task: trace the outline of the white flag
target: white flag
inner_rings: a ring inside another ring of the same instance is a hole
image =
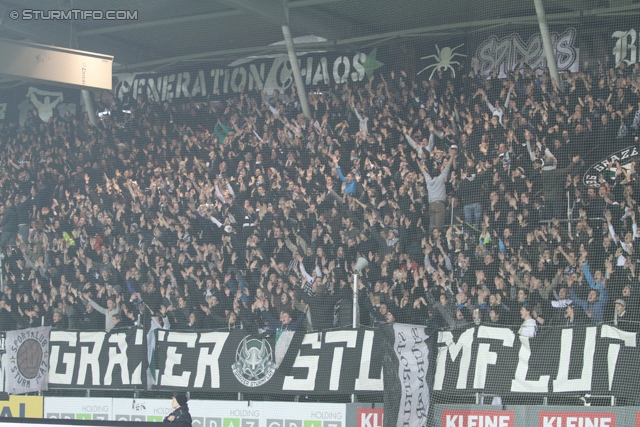
[[[430,402],[430,395],[427,383],[427,372],[429,368],[429,349],[427,344],[429,337],[424,326],[411,325],[395,323],[385,325],[380,329],[384,338],[383,345],[384,356],[383,369],[385,387],[384,394],[384,427],[399,427],[403,426],[426,427]]]
[[[5,373],[5,391],[11,394],[18,394],[48,390],[49,358],[50,327],[40,327],[6,332],[5,342],[7,366]]]

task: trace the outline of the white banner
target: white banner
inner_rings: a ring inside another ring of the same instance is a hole
[[[430,395],[427,383],[427,372],[429,368],[429,352],[427,341],[429,337],[425,327],[413,325],[394,323],[382,327],[383,337],[384,362],[383,367],[385,388],[384,393],[384,427],[426,427],[430,401]]]
[[[11,394],[20,394],[48,390],[49,354],[50,327],[40,327],[6,332],[5,346],[8,365],[5,371],[5,391]]]

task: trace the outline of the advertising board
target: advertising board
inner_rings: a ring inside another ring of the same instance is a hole
[[[357,413],[357,427],[382,427],[383,423],[384,409],[382,408],[358,408]]]
[[[346,427],[346,404],[316,403],[262,402],[214,401],[192,400],[187,403],[193,419],[193,427],[342,427]],[[85,398],[61,398],[51,397],[45,399],[44,410],[45,418],[150,422],[162,422],[164,418],[171,413],[171,401],[167,399]]]
[[[8,401],[4,401],[0,402],[0,418],[43,418],[43,396],[33,396],[11,395]]]
[[[44,400],[44,418],[51,419],[66,419],[89,420],[113,420],[112,411],[112,398],[81,398],[59,397],[46,397]]]
[[[499,427],[514,427],[515,416],[513,411],[491,410],[485,410],[480,409],[476,410],[442,410],[442,427],[486,427],[490,426]]]
[[[616,427],[616,414],[613,412],[540,412],[538,415],[538,427]]]

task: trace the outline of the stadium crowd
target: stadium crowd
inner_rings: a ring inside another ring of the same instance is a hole
[[[217,94],[208,102],[162,103],[143,96],[114,99],[96,129],[85,117],[55,115],[45,124],[34,108],[23,123],[0,124],[2,174],[0,187],[4,290],[0,307],[0,330],[50,325],[55,329],[112,330],[139,325],[149,328],[153,320],[172,329],[244,328],[256,332],[298,329],[317,330],[352,325],[352,273],[360,256],[369,262],[358,279],[361,324],[373,326],[395,321],[454,329],[472,322],[513,326],[529,337],[545,326],[626,321],[625,327],[636,329],[640,288],[635,250],[640,190],[636,164],[616,157],[589,187],[581,179],[590,164],[619,149],[636,145],[640,118],[640,64],[610,68],[584,62],[579,73],[562,73],[561,91],[546,69],[538,74],[524,64],[506,74],[483,78],[459,65],[455,73],[439,71],[430,80],[398,70],[372,76],[366,82],[320,87],[308,96],[313,118],[303,117],[294,84],[284,92],[265,93],[253,88],[238,94]]]

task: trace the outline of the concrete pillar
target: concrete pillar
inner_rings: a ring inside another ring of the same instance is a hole
[[[534,0],[535,7],[544,48],[546,58],[551,77],[556,81],[557,86],[560,91],[564,91],[564,87],[561,80],[560,80],[557,68],[557,63],[549,35],[549,31],[544,8],[542,0]]]
[[[288,25],[283,25],[282,29],[289,58],[291,65],[297,91],[303,114],[309,119],[311,118],[309,106],[303,79],[300,71],[294,46],[289,27]]]
[[[84,101],[87,114],[92,125],[96,127],[98,126],[97,119],[93,105],[91,93],[89,90],[85,90],[81,90],[82,97]]]

